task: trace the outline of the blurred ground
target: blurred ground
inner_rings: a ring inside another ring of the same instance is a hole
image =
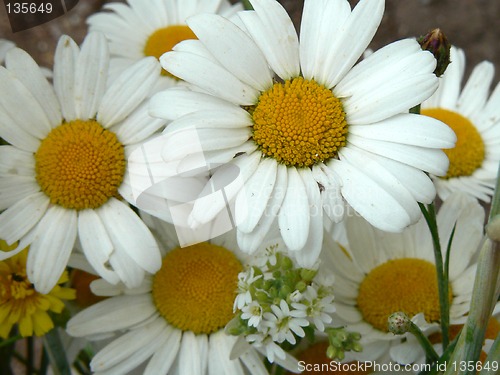
[[[401,38],[422,35],[432,28],[439,27],[445,32],[452,43],[464,49],[466,53],[468,64],[467,72],[474,65],[483,60],[488,60],[494,63],[496,67],[495,82],[500,80],[500,0],[386,0],[386,11],[381,25],[370,47],[376,49],[388,43]],[[78,5],[64,16],[32,29],[13,34],[10,29],[5,8],[0,6],[0,38],[5,38],[13,40],[22,48],[27,50],[42,65],[52,67],[53,53],[58,37],[63,34],[69,34],[78,44],[82,41],[87,30],[85,20],[87,16],[99,10],[107,0],[81,0]],[[287,10],[298,27],[300,21],[303,4],[303,0],[280,0]],[[349,0],[353,7],[359,0]]]

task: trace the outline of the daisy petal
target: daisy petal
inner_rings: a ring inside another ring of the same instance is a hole
[[[408,213],[384,186],[379,185],[380,181],[375,181],[356,167],[350,164],[345,160],[334,162],[332,166],[342,179],[342,194],[348,203],[367,220],[373,225],[379,229],[391,232],[398,232],[411,223],[410,217]]]
[[[42,106],[35,97],[22,82],[15,77],[13,73],[2,67],[0,70],[0,86],[5,93],[9,93],[9,95],[0,95],[0,108],[2,112],[12,120],[10,126],[19,128],[31,135],[39,139],[43,139],[51,130],[51,124]]]
[[[156,94],[151,98],[149,110],[151,115],[169,120],[175,120],[191,112],[207,110],[231,110],[235,108],[240,108],[224,100],[208,94],[192,91],[182,88],[172,88]]]
[[[250,177],[243,190],[237,196],[235,204],[236,220],[239,230],[246,233],[252,232],[264,213],[274,188],[277,174],[278,163],[274,160],[270,158],[266,158],[261,161],[254,174]],[[238,217],[240,213],[246,213],[245,218]]]
[[[286,194],[279,212],[279,226],[282,237],[288,248],[292,251],[296,251],[301,249],[305,246],[308,236],[310,220],[309,213],[309,204],[304,184],[296,168],[291,167],[287,169],[288,174]]]
[[[259,94],[257,90],[242,82],[235,76],[219,65],[207,59],[193,54],[173,51],[162,55],[160,60],[162,67],[177,77],[197,86],[214,95],[238,105],[253,105],[256,101]]]
[[[0,177],[17,176],[35,176],[35,161],[33,157],[33,154],[9,145],[3,145],[0,148]]]
[[[20,200],[25,198],[40,191],[40,187],[32,176],[10,176],[8,177],[0,177],[0,211],[6,209]]]
[[[54,91],[52,87],[47,80],[39,67],[29,54],[22,50],[17,48],[9,51],[6,57],[6,67],[15,74],[18,79],[26,86],[43,109],[51,126],[54,127],[61,124],[62,119],[60,106]]]
[[[78,58],[79,48],[73,40],[69,36],[63,35],[59,40],[56,49],[54,59],[54,76],[53,81],[54,85],[54,89],[61,105],[62,115],[67,122],[77,118],[73,99],[75,95],[75,80],[76,62]]]
[[[268,203],[269,213],[261,216],[261,218],[254,229],[251,233],[245,233],[239,230],[237,232],[237,240],[241,250],[251,254],[255,252],[259,247],[268,233],[274,222],[277,216],[285,195],[287,183],[287,167],[281,164],[278,164],[276,179],[273,191]]]
[[[329,88],[334,87],[352,67],[363,53],[373,37],[382,19],[384,8],[384,0],[376,0],[374,1],[365,1],[358,3],[354,9],[338,31],[332,43],[328,48],[322,66],[323,69],[320,82]],[[352,43],[354,39],[357,43]]]
[[[224,67],[243,82],[261,91],[266,91],[273,83],[272,76],[265,58],[260,50],[249,37],[248,35],[230,21],[216,14],[203,14],[198,16],[190,18],[187,23],[210,52],[218,61]]]
[[[4,239],[9,244],[11,244],[23,237],[26,233],[32,229],[44,215],[49,205],[50,200],[44,193],[40,192],[39,193],[33,194],[19,201],[0,214],[0,238]]]
[[[27,263],[27,273],[30,280],[34,284],[37,291],[44,294],[48,294],[57,283],[67,264],[77,236],[77,216],[76,211],[65,209],[59,206],[52,206],[46,212],[38,224],[33,242],[30,247]]]
[[[304,247],[295,254],[298,263],[301,267],[312,268],[318,259],[322,248],[323,238],[323,214],[321,197],[318,185],[312,176],[312,172],[308,169],[300,169],[299,173],[305,188],[307,197],[309,204],[309,213],[310,219],[308,239]]]
[[[149,362],[144,372],[144,375],[151,375],[168,374],[169,371],[179,351],[182,334],[180,330],[168,325],[166,327],[164,343],[161,344]]]
[[[158,246],[152,234],[140,218],[128,206],[112,197],[107,203],[100,208],[97,212],[102,221],[111,241],[115,248],[119,248],[133,260],[142,268],[150,273],[154,273],[158,271],[161,265],[161,257]]]
[[[440,121],[430,117],[411,114],[400,114],[379,122],[368,125],[351,125],[348,132],[366,138],[431,148],[451,148],[455,147],[456,137],[455,133],[446,125]]]
[[[228,354],[230,351],[236,339],[234,336],[229,336],[222,330],[211,334],[209,338],[208,365],[208,375],[228,374],[241,375],[245,374],[239,360],[231,360]]]
[[[493,80],[495,71],[493,64],[484,60],[474,68],[457,102],[457,110],[464,116],[469,117],[482,110],[485,104],[489,94],[490,85]]]
[[[139,61],[123,72],[112,84],[106,91],[100,102],[98,111],[97,120],[103,127],[108,128],[117,123],[123,120],[132,113],[148,95],[154,83],[160,76],[161,68],[156,58],[152,57],[147,57]]]
[[[146,294],[135,296],[120,296],[104,300],[82,311],[74,316],[67,324],[67,331],[71,336],[82,337],[96,334],[112,332],[130,327],[146,320],[153,316],[157,311],[151,299],[151,295]]]
[[[74,101],[76,117],[83,120],[91,119],[95,117],[100,103],[106,89],[106,84],[109,61],[109,53],[106,39],[102,33],[89,33],[85,39],[81,47],[81,51],[76,62],[74,78]]]
[[[181,346],[179,353],[179,370],[180,374],[201,375],[205,375],[208,355],[208,344],[207,335],[203,334],[197,336],[191,331],[183,331]]]
[[[324,61],[324,51],[328,51],[331,47],[331,39],[322,37],[322,35],[337,35],[344,23],[351,13],[351,9],[349,3],[343,0],[325,1],[323,0],[319,6],[319,1],[305,1],[300,28],[300,56],[301,68],[304,78],[309,79],[315,78],[319,82],[324,82],[320,75]]]
[[[112,373],[122,373],[123,370],[127,371],[136,367],[151,355],[156,349],[163,338],[164,329],[166,324],[162,319],[156,319],[151,323],[137,329],[130,331],[116,339],[106,346],[94,356],[91,362],[91,367],[92,371],[97,371],[104,374],[109,370],[113,370]]]
[[[285,9],[278,2],[271,0],[252,0],[251,3],[255,11],[248,11],[240,12],[239,15],[249,33],[264,54],[269,64],[273,70],[279,77],[285,80],[298,76],[300,72],[299,53],[299,44],[298,37],[293,24]]]
[[[112,284],[118,283],[119,279],[115,272],[108,269],[106,265],[114,248],[112,243],[100,218],[94,210],[87,209],[79,212],[78,217],[78,232],[83,251],[87,259],[97,273],[107,281]]]

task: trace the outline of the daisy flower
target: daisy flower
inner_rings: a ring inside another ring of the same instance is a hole
[[[0,261],[0,337],[6,340],[13,326],[17,324],[20,335],[24,337],[36,335],[40,337],[55,327],[48,312],[57,314],[61,313],[65,306],[62,300],[70,300],[75,299],[75,290],[61,286],[68,281],[68,275],[65,271],[56,282],[55,286],[45,294],[41,294],[34,289],[32,283],[28,280],[26,264],[28,255],[28,247],[7,260]],[[16,246],[8,246],[5,241],[0,240],[0,252],[11,250]]]
[[[159,59],[162,54],[171,50],[178,42],[189,39],[196,39],[195,35],[185,22],[186,18],[200,13],[215,13],[226,17],[230,17],[243,8],[241,4],[232,5],[226,0],[209,1],[205,0],[186,1],[182,0],[151,0],[145,1],[127,0],[125,4],[116,2],[108,3],[103,6],[106,11],[97,13],[89,17],[87,21],[90,31],[98,31],[104,33],[109,41],[111,57],[111,75],[120,72],[146,56],[152,56]],[[156,84],[159,89],[174,85],[180,80],[163,70],[162,77]]]
[[[235,298],[239,272],[243,269],[241,253],[238,249],[234,231],[206,242],[183,248],[174,245],[174,226],[155,220],[155,232],[168,233],[168,242],[161,241],[164,254],[162,265],[159,271],[153,275],[147,275],[143,283],[137,288],[127,288],[121,283],[113,285],[101,279],[90,284],[95,294],[112,297],[90,307],[76,315],[68,322],[67,330],[70,335],[81,337],[106,337],[113,333],[123,333],[95,355],[91,363],[92,370],[103,374],[125,374],[147,360],[144,373],[157,375],[175,373],[182,375],[218,374],[267,374],[262,358],[255,349],[248,346],[237,358],[231,359],[231,352],[238,338],[225,334],[224,327],[233,317],[233,302]],[[288,355],[289,367],[297,363]]]
[[[60,38],[55,54],[54,89],[45,79],[36,64],[26,52],[16,48],[6,54],[6,68],[0,66],[0,134],[10,145],[0,147],[0,210],[5,210],[0,216],[0,237],[10,244],[21,241],[16,251],[0,254],[0,259],[5,259],[31,244],[27,265],[27,275],[40,293],[47,293],[55,286],[65,268],[75,243],[81,246],[90,263],[101,276],[114,283],[123,280],[128,286],[140,285],[145,272],[156,272],[161,265],[161,256],[154,238],[147,227],[121,197],[129,197],[131,188],[127,184],[127,155],[135,145],[164,125],[164,121],[149,117],[144,100],[160,72],[160,66],[154,58],[145,58],[126,71],[110,85],[106,85],[108,58],[107,44],[104,36],[98,33],[90,33],[80,49],[67,35]]]
[[[242,189],[227,189],[226,199],[234,201],[239,245],[245,251],[254,251],[276,217],[286,246],[293,251],[306,250],[300,264],[309,267],[316,261],[322,242],[323,210],[336,221],[341,220],[345,201],[375,226],[388,231],[399,231],[421,217],[417,202],[431,202],[435,194],[432,182],[423,171],[444,175],[449,164],[442,149],[454,146],[455,136],[449,128],[437,120],[404,112],[431,96],[439,81],[432,73],[436,64],[431,54],[422,50],[415,40],[404,40],[388,45],[355,65],[375,33],[383,15],[384,0],[361,0],[352,12],[348,1],[305,1],[299,40],[291,20],[280,4],[273,0],[252,0],[254,11],[240,11],[238,25],[220,16],[205,14],[188,18],[187,23],[199,39],[182,42],[160,58],[163,69],[197,87],[196,92],[185,89],[167,90],[153,96],[150,107],[152,115],[174,121],[166,128],[163,155],[166,161],[187,160],[193,149],[201,146],[208,163],[233,164],[239,169],[244,185]],[[211,221],[227,204],[214,193],[213,199],[200,199],[194,205],[189,222],[192,227]],[[188,137],[194,130],[198,137]]]
[[[401,311],[412,317],[423,312],[426,321],[433,323],[440,321],[440,310],[432,241],[430,232],[424,219],[406,229],[400,234],[385,233],[374,228],[361,218],[354,216],[346,219],[346,228],[350,251],[335,246],[324,254],[337,261],[332,262],[335,281],[336,312],[349,328],[362,334],[362,343],[378,343],[380,347],[388,348],[390,341],[401,340],[387,330],[387,318],[394,312]],[[464,323],[468,312],[473,286],[476,266],[473,260],[483,235],[484,211],[474,198],[458,193],[452,195],[444,203],[437,216],[438,231],[442,249],[446,249],[452,230],[456,227],[451,247],[449,263],[449,283],[450,319],[451,325]]]
[[[462,50],[452,46],[450,55],[451,63],[441,78],[438,90],[427,100],[422,103],[422,114],[442,121],[452,128],[458,138],[455,148],[444,150],[450,160],[450,164],[446,175],[434,178],[435,185],[440,198],[445,199],[453,192],[459,190],[486,202],[490,201],[494,188],[500,160],[500,85],[497,85],[490,97],[490,88],[494,75],[494,66],[489,62],[485,61],[477,65],[461,91],[461,87],[465,66],[465,56]]]

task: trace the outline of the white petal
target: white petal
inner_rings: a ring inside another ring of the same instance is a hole
[[[157,375],[168,374],[169,371],[179,351],[182,334],[180,330],[171,326],[167,325],[165,336],[167,337],[157,350],[149,362],[144,372],[144,375]]]
[[[264,54],[270,66],[277,75],[284,80],[290,79],[298,76],[300,72],[299,53],[299,44],[297,34],[290,18],[283,7],[277,1],[267,0],[252,0],[251,3],[255,11],[248,11],[240,12],[239,15],[247,30]]]
[[[187,23],[199,39],[222,66],[243,82],[261,91],[268,89],[273,83],[272,76],[264,56],[248,35],[230,21],[218,15],[212,14],[203,14],[189,19]]]
[[[366,138],[431,148],[451,148],[455,147],[456,137],[455,133],[445,124],[440,121],[430,117],[412,114],[400,114],[379,122],[368,125],[353,125],[349,126],[349,134],[354,134]]]
[[[59,40],[56,48],[54,60],[54,76],[53,81],[54,85],[54,89],[61,105],[62,115],[67,122],[77,118],[74,101],[75,83],[75,74],[77,61],[79,52],[79,48],[69,36],[63,35]]]
[[[191,112],[207,110],[222,110],[226,109],[231,110],[238,107],[231,103],[217,97],[207,94],[176,87],[156,94],[150,99],[150,115],[170,120],[174,120]]]
[[[106,39],[102,33],[89,33],[86,37],[82,45],[80,53],[76,62],[74,81],[74,101],[76,117],[83,120],[91,119],[95,117],[106,88],[106,84],[109,61],[109,53]]]
[[[245,373],[238,359],[230,359],[230,355],[231,349],[236,338],[233,336],[227,336],[223,329],[219,331],[211,334],[209,338],[208,365],[208,375],[218,375],[225,374],[244,375]]]
[[[279,215],[279,226],[282,238],[289,249],[295,251],[302,249],[305,246],[308,236],[310,220],[309,213],[309,204],[304,184],[296,168],[291,167],[287,169],[288,179],[286,194],[281,207]]]
[[[191,331],[183,331],[181,346],[179,353],[179,370],[180,374],[200,375],[204,375],[206,373],[206,369],[208,354],[208,342],[206,333],[197,336]]]
[[[253,105],[257,100],[259,92],[241,81],[231,73],[224,68],[205,58],[193,54],[173,51],[162,55],[160,61],[164,69],[168,70],[172,74],[188,82],[201,88],[209,93],[235,104],[240,105]]]
[[[361,171],[356,167],[347,162],[347,159],[333,163],[332,167],[339,175],[342,180],[342,194],[348,203],[358,212],[373,225],[382,230],[393,232],[398,232],[411,223],[410,217],[408,213],[392,195],[392,192],[388,191],[385,184],[381,186],[379,181],[375,181],[365,173],[367,171]]]
[[[39,193],[33,194],[21,200],[0,214],[0,238],[4,239],[7,243],[11,244],[20,239],[30,230],[33,228],[44,215],[50,202],[49,198],[44,193],[40,192]]]
[[[39,139],[43,139],[48,134],[51,129],[51,124],[42,106],[24,84],[19,80],[10,72],[3,68],[0,71],[0,87],[2,87],[2,91],[10,95],[0,95],[0,108],[3,113],[12,120],[10,126],[14,127],[18,127],[29,134]]]
[[[301,267],[312,268],[317,261],[322,248],[323,240],[323,215],[322,202],[319,187],[317,183],[314,179],[312,173],[309,169],[299,169],[299,174],[304,184],[309,205],[309,212],[310,220],[308,237],[304,247],[295,254],[298,263]]]
[[[47,211],[40,221],[35,232],[35,237],[30,247],[27,263],[27,273],[30,280],[35,286],[36,290],[44,294],[49,293],[56,284],[66,267],[77,236],[77,215],[75,210],[68,210],[59,206],[51,206]]]
[[[89,336],[95,334],[111,332],[119,330],[126,329],[147,319],[157,312],[150,295],[149,294],[134,296],[120,296],[107,299],[89,307],[74,316],[67,324],[66,330],[71,336],[80,337]]]
[[[116,134],[121,143],[125,145],[131,145],[143,141],[155,133],[155,132],[166,124],[166,120],[151,117],[148,110],[149,102],[145,101],[130,114],[118,125],[113,127],[112,131]]]
[[[457,102],[457,109],[463,116],[472,116],[483,109],[487,98],[489,94],[490,85],[493,80],[495,72],[494,65],[487,61],[483,61],[474,68]]]
[[[17,176],[35,176],[35,160],[32,153],[26,152],[15,147],[7,145],[3,145],[0,148],[0,177]]]
[[[165,332],[166,322],[160,318],[149,324],[137,329],[130,331],[116,339],[107,345],[92,358],[91,365],[92,371],[99,371],[99,373],[104,373],[108,370],[113,370],[113,373],[121,373],[121,370],[129,371],[133,369],[154,353],[160,342],[163,341],[163,335]]]
[[[259,165],[261,156],[260,152],[255,152],[250,155],[242,155],[238,157],[231,163],[217,169],[195,203],[190,216],[193,224],[201,224],[206,223],[215,218],[218,213],[232,200],[245,185],[248,178],[252,175]]]
[[[300,28],[300,56],[301,68],[304,78],[309,79],[315,78],[315,74],[318,75],[318,81],[322,82],[326,81],[319,79],[319,75],[322,70],[322,66],[325,62],[325,51],[330,50],[332,42],[330,38],[325,38],[324,35],[337,35],[346,20],[351,13],[351,9],[349,3],[343,0],[326,1],[305,1]]]
[[[154,83],[160,76],[161,67],[155,57],[147,57],[139,61],[123,72],[111,85],[106,91],[99,104],[97,119],[106,129],[123,120],[133,112],[149,94]]]
[[[415,146],[375,140],[369,140],[353,134],[349,135],[348,142],[362,149],[403,163],[439,176],[445,175],[449,164],[449,160],[442,150],[435,149],[431,149]]]
[[[381,21],[384,11],[384,0],[376,0],[374,1],[364,1],[359,3],[342,25],[340,29],[327,50],[327,54],[325,54],[321,78],[318,77],[319,81],[328,88],[335,86],[352,67],[362,54],[371,41]]]
[[[2,138],[9,143],[14,146],[22,150],[27,151],[31,153],[35,153],[40,145],[40,140],[18,126],[12,124],[16,124],[16,122],[0,105],[0,133]]]
[[[252,232],[263,215],[266,208],[275,184],[277,173],[278,164],[273,158],[267,158],[262,160],[254,174],[250,177],[243,190],[237,196],[235,204],[236,220],[239,230],[245,233]],[[246,213],[245,217],[239,217],[241,213]]]
[[[269,210],[268,214],[262,216],[255,228],[251,233],[245,233],[241,231],[237,230],[237,238],[240,249],[250,254],[256,251],[262,243],[276,219],[286,193],[287,181],[287,167],[282,164],[278,164],[276,180],[272,195],[267,206]]]
[[[27,177],[25,176],[12,176],[8,177],[0,177],[0,211],[5,209],[9,207],[19,201],[27,197],[40,191],[40,187],[32,176]]]
[[[31,56],[24,51],[16,48],[9,51],[6,57],[6,67],[15,74],[18,79],[26,86],[43,109],[46,115],[50,125],[54,127],[61,124],[62,119],[60,106],[54,91],[41,70]]]
[[[154,238],[149,230],[135,212],[131,210],[128,206],[112,197],[107,203],[100,208],[97,212],[100,217],[115,248],[119,248],[145,270],[151,273],[157,272],[161,266],[161,258],[158,246]]]
[[[111,284],[115,284],[120,280],[116,273],[109,269],[106,265],[113,250],[113,245],[100,218],[94,210],[88,209],[87,210],[83,210],[78,213],[78,232],[83,251],[87,259],[98,274]]]

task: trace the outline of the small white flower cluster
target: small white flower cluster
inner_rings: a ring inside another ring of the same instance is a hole
[[[331,313],[335,312],[333,290],[331,285],[325,285],[318,280],[317,270],[301,268],[296,268],[292,260],[277,250],[277,245],[266,249],[266,255],[272,254],[271,258],[267,256],[267,262],[259,262],[259,258],[243,272],[238,275],[238,293],[234,303],[234,310],[239,312],[235,318],[228,326],[228,331],[233,334],[243,334],[247,342],[264,350],[269,361],[273,363],[275,357],[284,359],[286,352],[279,346],[284,343],[295,345],[305,336],[308,329],[312,334],[316,331],[325,332],[325,324],[329,325],[332,321]]]

